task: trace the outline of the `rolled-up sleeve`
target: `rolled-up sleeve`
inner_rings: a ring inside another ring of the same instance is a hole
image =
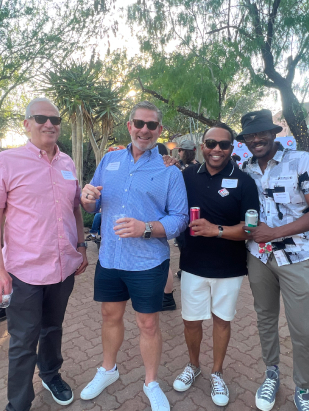
[[[176,237],[187,228],[188,220],[188,207],[187,194],[183,177],[181,172],[174,166],[170,177],[168,194],[167,199],[167,215],[160,220],[160,222],[163,226],[165,230],[166,236],[168,240]]]

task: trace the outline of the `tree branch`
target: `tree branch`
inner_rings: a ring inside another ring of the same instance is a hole
[[[176,111],[184,115],[195,119],[199,121],[203,124],[205,124],[211,127],[216,123],[216,120],[210,119],[203,116],[203,114],[199,114],[181,106],[176,106]],[[145,88],[142,83],[140,78],[138,78],[139,83],[141,87],[142,91],[153,96],[159,100],[170,106],[174,108],[174,107],[173,103],[170,103],[170,101],[159,94],[156,91]]]

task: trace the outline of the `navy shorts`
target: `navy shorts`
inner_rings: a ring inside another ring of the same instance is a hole
[[[129,271],[103,268],[98,260],[96,268],[94,283],[94,300],[101,302],[115,302],[126,301],[131,298],[134,310],[141,313],[153,313],[161,311],[165,286],[167,281],[169,266],[169,258],[158,266],[148,270],[138,271]]]

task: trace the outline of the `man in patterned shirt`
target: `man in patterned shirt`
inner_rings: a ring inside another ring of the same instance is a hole
[[[95,212],[102,207],[101,244],[95,276],[94,300],[102,302],[102,340],[104,359],[94,378],[81,392],[81,399],[92,399],[99,395],[105,388],[120,377],[116,364],[117,353],[123,341],[124,333],[123,317],[127,301],[131,299],[140,333],[140,347],[146,373],[145,383],[143,389],[151,404],[152,411],[169,411],[170,407],[167,398],[156,381],[162,346],[162,340],[159,325],[159,312],[162,308],[163,294],[169,267],[169,246],[167,240],[177,237],[186,227],[188,219],[187,197],[182,174],[176,167],[166,167],[156,145],[157,140],[162,131],[162,113],[151,103],[144,101],[136,105],[131,112],[127,125],[132,141],[126,149],[105,154],[91,182],[84,187],[81,199],[82,204],[86,211]]]
[[[293,347],[293,377],[296,385],[294,399],[295,405],[299,411],[309,410],[309,323],[308,319],[309,305],[309,195],[309,153],[285,149],[275,141],[276,134],[283,129],[273,123],[270,110],[261,110],[245,114],[241,120],[243,130],[237,137],[238,141],[244,141],[253,155],[244,165],[244,169],[255,181],[259,192],[260,208],[260,225],[255,228],[249,228],[252,240],[248,241],[248,266],[250,285],[253,293],[255,309],[257,313],[259,330],[263,359],[266,365],[266,379],[256,392],[256,407],[263,411],[268,411],[273,408],[276,394],[279,388],[279,343],[278,324],[280,305],[280,290],[282,294]],[[272,252],[259,254],[259,243],[272,242]]]

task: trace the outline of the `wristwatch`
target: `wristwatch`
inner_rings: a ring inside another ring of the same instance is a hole
[[[145,230],[143,234],[143,238],[148,239],[150,239],[152,232],[153,227],[152,224],[148,223],[145,223]]]
[[[221,238],[223,233],[223,228],[220,224],[218,227],[219,231],[219,235],[218,233],[217,238]]]
[[[83,247],[87,248],[88,244],[85,242],[80,242],[82,243],[77,243],[77,248],[82,247]]]

